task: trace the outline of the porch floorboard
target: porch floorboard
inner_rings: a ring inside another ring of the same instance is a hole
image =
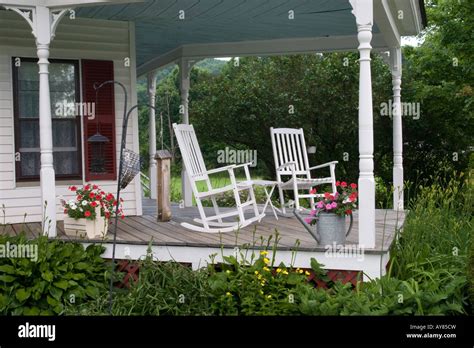
[[[266,240],[278,230],[280,240],[278,244],[278,250],[292,250],[297,246],[297,250],[320,252],[325,251],[324,246],[320,246],[304,228],[295,217],[280,217],[277,221],[269,209],[261,222],[246,227],[237,232],[212,234],[196,232],[185,229],[179,223],[187,221],[193,224],[193,219],[200,216],[196,207],[179,208],[176,204],[172,206],[172,220],[168,222],[157,222],[153,207],[154,202],[150,200],[144,200],[144,216],[129,216],[119,222],[117,230],[117,244],[144,245],[151,243],[155,246],[183,246],[220,248],[218,247],[231,248],[238,246],[255,244],[253,248],[258,249],[262,247],[261,236]],[[372,249],[365,249],[365,253],[378,254],[385,254],[390,247],[394,239],[396,231],[402,227],[405,217],[405,213],[391,210],[376,209],[376,246]],[[39,235],[42,225],[38,222],[18,224],[11,224],[0,226],[0,234],[16,235],[24,231],[29,238]],[[57,238],[71,241],[112,243],[111,229],[107,240],[90,240],[65,235],[62,220],[57,225]],[[358,216],[356,211],[354,215],[354,222],[352,230],[347,239],[346,245],[353,245],[358,243]],[[212,212],[212,208],[205,208]]]

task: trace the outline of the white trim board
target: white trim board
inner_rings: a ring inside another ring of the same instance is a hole
[[[385,268],[389,260],[390,256],[388,251],[380,254],[371,254],[365,253],[361,259],[345,257],[328,257],[324,251],[305,251],[277,250],[275,257],[275,264],[276,266],[282,262],[287,266],[289,266],[294,256],[294,267],[307,268],[311,268],[310,262],[313,257],[319,262],[324,265],[324,269],[333,270],[343,270],[364,271],[363,280],[379,278],[381,275],[385,275]],[[215,262],[223,262],[222,255],[227,256],[235,255],[237,248],[202,247],[161,245],[150,245],[154,258],[162,261],[173,261],[192,264],[193,269],[204,267],[210,262],[210,255],[216,254]],[[140,244],[117,243],[115,254],[116,259],[128,259],[135,260],[142,259],[147,253],[148,245]],[[101,257],[111,259],[112,255],[113,243],[104,243],[102,244],[106,249]],[[85,247],[97,243],[85,242],[80,242]],[[252,249],[248,249],[247,259],[250,259]],[[253,249],[258,258],[260,249]],[[268,249],[269,253],[268,258],[272,259],[272,252]],[[244,254],[246,249],[241,249]],[[382,274],[380,269],[382,265]]]
[[[308,53],[340,51],[357,51],[358,43],[356,34],[351,36],[302,38],[282,39],[216,43],[208,44],[194,44],[184,45],[151,60],[137,67],[137,74],[140,76],[183,58],[194,60],[218,57],[229,57],[285,55]],[[371,43],[372,47],[376,50],[388,50],[388,46],[385,41],[383,34],[374,34]]]

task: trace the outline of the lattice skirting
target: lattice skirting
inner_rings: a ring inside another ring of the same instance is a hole
[[[116,270],[117,272],[121,272],[124,274],[123,279],[114,285],[119,288],[130,287],[130,282],[131,280],[135,282],[138,280],[139,272],[139,266],[138,262],[129,260],[118,260]]]
[[[316,287],[327,289],[330,285],[331,282],[341,281],[343,284],[350,283],[354,286],[362,279],[362,271],[344,270],[328,270],[325,279],[317,278],[311,269],[302,269],[309,272],[308,281],[314,283]],[[122,280],[115,285],[119,288],[130,287],[130,281],[137,282],[139,275],[139,264],[137,261],[125,260],[119,260],[117,263],[117,272],[122,272],[124,275]],[[185,264],[187,266],[191,265]]]
[[[344,270],[327,270],[326,279],[320,279],[316,278],[314,273],[312,270],[308,270],[310,273],[308,280],[315,283],[316,287],[328,289],[328,283],[332,282],[341,281],[343,284],[350,283],[354,286],[356,286],[357,282],[362,280],[362,271]]]

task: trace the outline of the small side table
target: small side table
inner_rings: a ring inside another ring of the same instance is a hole
[[[271,200],[271,198],[275,188],[278,186],[278,182],[274,181],[266,180],[252,180],[252,181],[255,186],[259,186],[263,187],[266,195],[266,199],[262,212],[264,213],[269,204],[271,208],[276,219],[278,220],[277,211],[281,213],[280,209],[276,208],[273,204]]]

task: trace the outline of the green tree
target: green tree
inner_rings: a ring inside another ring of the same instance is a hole
[[[436,172],[440,169],[450,172],[454,169],[463,171],[467,168],[469,153],[468,147],[473,144],[474,125],[473,118],[473,89],[474,73],[472,61],[474,54],[474,5],[473,1],[433,0],[428,3],[427,11],[430,24],[424,36],[424,42],[418,47],[406,47],[403,52],[405,57],[402,86],[402,100],[421,104],[421,116],[418,121],[404,116],[404,164],[407,177],[413,180],[416,172],[425,177]]]

